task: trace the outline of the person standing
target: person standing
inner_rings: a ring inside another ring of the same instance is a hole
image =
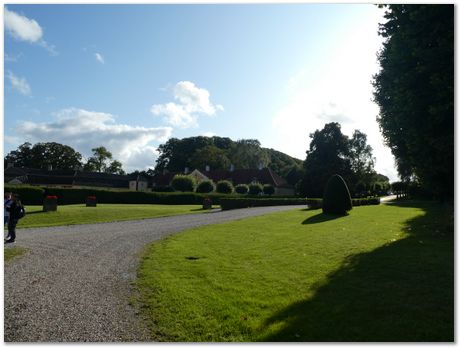
[[[12,204],[11,192],[5,192],[4,199],[4,225],[8,223],[9,212],[5,209],[8,207]]]
[[[16,226],[19,220],[23,215],[22,213],[23,209],[20,199],[19,195],[13,193],[12,198],[12,202],[10,206],[5,209],[9,212],[8,229],[8,233],[9,239],[8,236],[5,242],[8,243],[13,243],[15,242],[16,234]]]
[[[11,192],[5,192],[4,199],[4,226],[7,225],[9,217],[9,212],[7,211],[7,207],[10,207],[12,203]],[[9,233],[7,237],[8,239],[9,237]]]

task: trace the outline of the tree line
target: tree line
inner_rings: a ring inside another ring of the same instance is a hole
[[[381,68],[379,73],[374,76],[374,98],[380,109],[378,120],[384,139],[395,157],[398,172],[404,183],[418,185],[431,196],[443,200],[453,200],[454,194],[454,5],[405,4],[384,6],[386,22],[380,25],[379,33],[385,40],[378,57]]]
[[[42,169],[47,169],[74,170],[79,169],[92,172],[101,172],[113,174],[125,174],[120,161],[113,159],[113,154],[103,146],[97,147],[92,149],[93,155],[84,161],[81,154],[69,146],[54,142],[41,142],[33,145],[29,142],[25,142],[16,149],[7,154],[4,159],[4,163],[5,169],[10,162],[17,167],[24,167]]]
[[[339,174],[347,180],[351,191],[355,195],[366,195],[389,188],[388,178],[374,171],[374,160],[371,147],[367,143],[367,138],[365,134],[357,130],[351,139],[342,134],[339,123],[328,123],[322,130],[318,130],[311,134],[310,147],[305,162],[273,149],[263,148],[257,139],[243,139],[234,141],[229,138],[215,136],[211,137],[198,136],[180,139],[172,138],[158,148],[159,155],[154,170],[133,172],[152,176],[166,171],[173,172],[183,172],[185,168],[198,169],[205,172],[207,165],[212,170],[229,170],[231,165],[236,169],[244,169],[269,167],[296,188],[297,193],[311,197],[321,197],[327,179],[334,174]],[[124,174],[121,163],[113,159],[111,153],[104,147],[92,148],[93,154],[86,162],[82,162],[82,155],[69,146],[56,143],[38,143],[33,146],[29,143],[24,143],[5,157],[5,163],[12,162],[15,166],[48,169],[49,165],[54,169],[80,169],[87,171]]]
[[[180,139],[172,138],[158,148],[159,156],[156,161],[154,172],[161,173],[165,170],[172,172],[178,172],[182,171],[186,168],[204,170],[209,166],[211,170],[230,169],[231,165],[238,169],[243,169],[265,167],[269,167],[293,185],[302,177],[302,161],[276,150],[262,147],[259,141],[255,139],[243,139],[235,141],[229,138],[215,136],[211,137],[199,136]]]

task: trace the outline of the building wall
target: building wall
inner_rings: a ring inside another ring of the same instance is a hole
[[[138,186],[138,191],[147,191],[148,187],[148,182],[143,181],[139,181]]]
[[[148,189],[148,182],[144,181],[139,181],[137,184],[137,190],[140,191],[147,191]],[[136,191],[136,181],[134,180],[129,182],[129,189],[135,191]]]

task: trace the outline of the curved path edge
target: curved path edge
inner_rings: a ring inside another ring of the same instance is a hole
[[[146,245],[174,233],[201,226],[237,220],[269,213],[294,209],[306,208],[306,206],[278,206],[253,208],[223,211],[213,211],[200,214],[184,215],[129,221],[41,228],[18,229],[15,246],[26,248],[28,252],[25,256],[5,264],[4,273],[4,342],[104,342],[151,341],[149,332],[134,307],[129,304],[131,298],[135,295],[131,283],[135,280],[141,252]]]

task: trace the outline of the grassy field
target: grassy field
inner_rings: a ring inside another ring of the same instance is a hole
[[[432,203],[409,202],[404,204],[356,207],[347,216],[339,217],[324,215],[318,210],[299,210],[279,213],[190,230],[153,244],[146,249],[138,274],[138,285],[143,312],[151,326],[153,338],[162,341],[267,341],[454,341],[454,261],[453,220],[443,207]]]
[[[27,206],[27,215],[18,223],[18,228],[55,226],[106,222],[132,220],[184,214],[190,214],[204,212],[201,206],[195,205],[163,205],[141,204],[98,204],[97,207],[87,207],[82,203],[77,205],[70,205],[58,206],[57,212],[42,212],[42,206]]]
[[[4,261],[7,262],[14,258],[15,257],[22,255],[26,252],[26,249],[18,247],[13,247],[15,248],[4,248]]]

